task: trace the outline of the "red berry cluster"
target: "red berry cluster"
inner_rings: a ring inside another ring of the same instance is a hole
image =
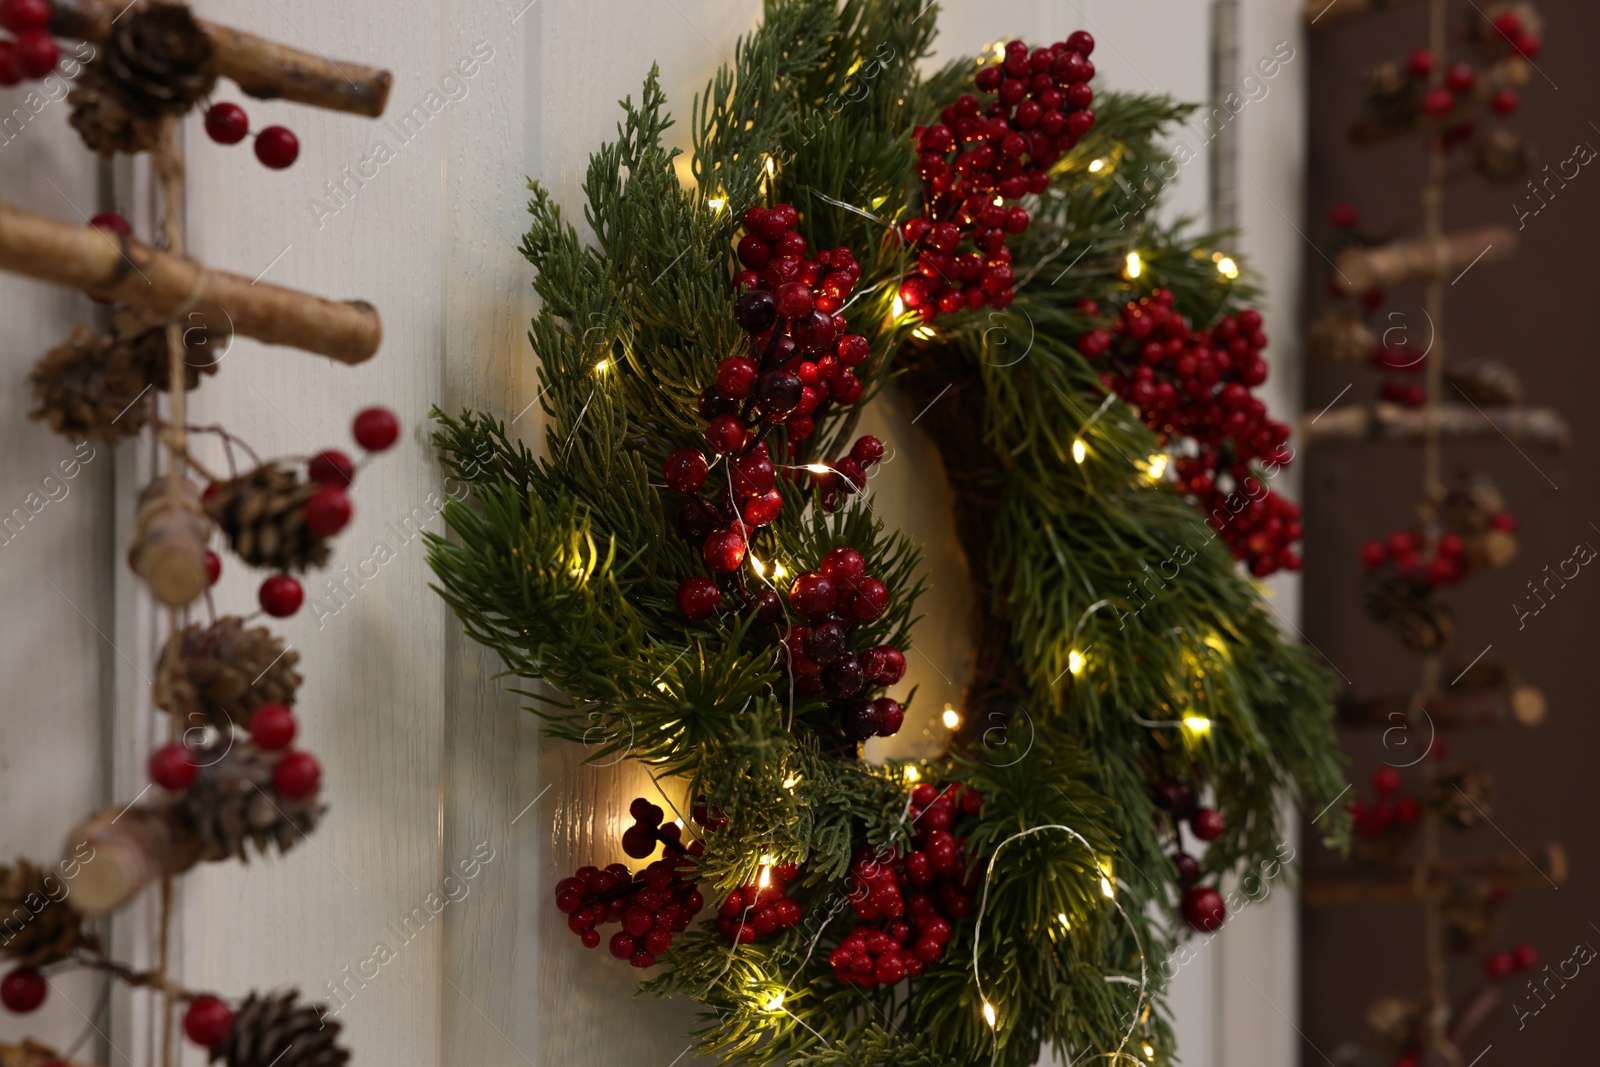
[[[950,832],[958,815],[977,816],[984,800],[979,792],[956,784],[941,790],[927,782],[913,789],[911,810],[915,829],[914,848],[902,858],[892,846],[875,851],[864,845],[856,850],[851,870],[850,905],[862,922],[828,955],[836,980],[848,985],[889,985],[920,975],[924,967],[940,958],[952,935],[952,921],[972,914],[975,872],[969,876],[964,852],[966,840]]]
[[[1408,827],[1416,824],[1422,812],[1420,799],[1415,796],[1401,793],[1402,779],[1398,771],[1391,767],[1382,767],[1375,772],[1373,778],[1375,797],[1371,803],[1355,800],[1345,807],[1352,817],[1354,832],[1362,837],[1373,838],[1382,837],[1394,826]]]
[[[787,896],[786,887],[799,873],[793,863],[764,868],[763,880],[734,889],[722,903],[716,921],[717,930],[729,941],[744,944],[752,943],[760,936],[795,928],[803,918],[802,907]]]
[[[1407,531],[1394,531],[1386,539],[1365,541],[1360,550],[1361,562],[1368,572],[1377,572],[1387,567],[1398,577],[1420,585],[1440,587],[1458,584],[1465,576],[1465,542],[1461,536],[1451,533],[1442,534],[1430,549],[1425,534],[1419,530]],[[1492,529],[1515,530],[1515,519],[1508,511],[1490,517]]]
[[[1080,30],[1063,42],[1031,51],[1020,39],[1007,43],[1003,63],[980,68],[975,79],[977,89],[996,98],[985,107],[977,96],[966,93],[944,109],[939,123],[913,130],[922,186],[923,213],[903,224],[901,233],[918,253],[916,272],[902,282],[899,292],[902,303],[929,321],[943,314],[990,305],[1002,309],[1012,302],[1014,278],[1006,237],[1024,232],[1031,222],[1027,210],[1004,203],[1046,190],[1049,167],[1094,126],[1095,116],[1090,110],[1093,36]]]
[[[55,69],[60,58],[58,44],[48,31],[51,15],[51,4],[46,0],[0,0],[0,24],[15,37],[10,40],[0,40],[0,87],[15,86],[25,81],[43,79]]]
[[[303,751],[286,751],[297,733],[297,723],[291,710],[283,704],[262,704],[252,713],[248,726],[249,738],[259,750],[284,753],[273,767],[272,783],[277,792],[289,800],[300,800],[312,796],[320,787],[321,767],[313,755]],[[153,782],[169,792],[185,790],[194,784],[200,774],[200,762],[195,749],[182,742],[171,742],[154,750],[148,760],[148,771]]]
[[[347,493],[358,467],[343,451],[328,449],[320,452],[308,461],[308,478],[321,486],[308,497],[302,508],[305,527],[317,536],[332,536],[344,528],[352,517],[352,506]],[[392,446],[399,437],[400,427],[396,416],[388,408],[370,407],[357,414],[352,425],[352,434],[357,444],[369,453],[381,452]],[[273,617],[292,617],[304,603],[304,592],[301,581],[286,573],[269,575],[258,589],[258,601],[262,610]],[[205,558],[209,581],[213,585],[221,574],[221,560],[209,551]],[[207,487],[204,495],[208,500],[215,491],[215,484]]]
[[[624,848],[634,858],[645,858],[652,853],[658,840],[668,845],[673,856],[650,863],[636,876],[620,862],[602,869],[587,865],[556,884],[555,907],[567,917],[567,924],[587,948],[595,948],[602,942],[598,926],[617,921],[623,928],[611,936],[608,947],[612,955],[640,968],[652,966],[672,945],[673,934],[682,932],[704,905],[692,877],[704,846],[696,840],[686,848],[680,844],[681,830],[675,823],[662,827],[662,809],[638,797],[629,808],[636,822],[624,836]]]
[[[1523,943],[1508,951],[1499,951],[1489,954],[1484,961],[1485,974],[1491,980],[1497,982],[1505,981],[1515,973],[1530,971],[1538,966],[1540,958],[1538,950],[1530,944]]]
[[[904,719],[903,707],[890,697],[867,699],[865,692],[897,683],[905,675],[905,655],[895,646],[879,645],[852,652],[850,645],[856,626],[879,618],[888,607],[889,593],[883,582],[866,575],[865,559],[855,549],[843,547],[830,550],[816,570],[802,573],[795,577],[788,592],[790,609],[807,622],[790,626],[783,635],[783,646],[800,694],[828,696],[846,739],[852,742],[896,734]]]
[[[1522,17],[1514,10],[1505,10],[1492,19],[1493,29],[1479,36],[1487,59],[1491,61],[1507,55],[1517,55],[1532,60],[1542,50],[1542,40],[1524,25]],[[1478,85],[1479,72],[1469,63],[1456,62],[1444,71],[1442,85],[1427,89],[1423,97],[1423,111],[1434,119],[1445,119],[1456,113],[1461,102],[1470,100]],[[1411,52],[1406,61],[1406,69],[1414,84],[1430,84],[1437,65],[1437,58],[1428,48],[1420,47]],[[1508,115],[1515,111],[1521,102],[1515,89],[1503,86],[1488,98],[1489,108],[1497,114]],[[1471,136],[1473,124],[1470,119],[1446,131],[1447,141],[1458,142]]]
[[[275,125],[264,128],[255,135],[254,152],[259,161],[269,169],[281,170],[290,167],[297,160],[300,147],[297,136],[286,127]],[[218,144],[235,145],[250,135],[248,116],[242,107],[232,102],[219,102],[209,107],[205,113],[204,124],[207,135]]]
[[[1201,877],[1200,861],[1183,849],[1179,824],[1186,821],[1192,834],[1200,841],[1211,842],[1220,837],[1225,828],[1224,818],[1216,809],[1199,806],[1194,789],[1189,785],[1172,778],[1162,778],[1154,787],[1154,798],[1158,807],[1169,813],[1173,821],[1174,864],[1182,894],[1180,912],[1186,923],[1199,932],[1210,933],[1220,928],[1226,920],[1226,907],[1223,898],[1215,888],[1198,884]]]
[[[1392,374],[1397,372],[1414,376],[1421,375],[1425,369],[1425,360],[1412,355],[1409,351],[1380,344],[1374,349],[1369,361],[1374,367]],[[1390,376],[1385,379],[1380,389],[1380,399],[1408,408],[1417,409],[1427,405],[1427,392],[1425,386],[1417,382]]]
[[[1102,382],[1137,410],[1145,424],[1167,441],[1186,438],[1197,443],[1199,452],[1176,460],[1177,487],[1202,511],[1209,514],[1208,522],[1258,578],[1282,569],[1299,570],[1300,556],[1291,547],[1301,536],[1300,509],[1268,488],[1255,495],[1245,488],[1258,482],[1251,463],[1271,456],[1280,467],[1286,462],[1275,457],[1289,439],[1289,425],[1268,418],[1264,403],[1250,392],[1265,381],[1268,369],[1260,354],[1267,342],[1259,312],[1251,308],[1222,318],[1209,329],[1196,330],[1174,309],[1171,291],[1159,290],[1124,306],[1109,330],[1096,328],[1080,337],[1076,346],[1087,358],[1105,363]],[[1086,299],[1079,308],[1091,317],[1099,314],[1099,307]],[[1226,474],[1229,485],[1220,484],[1219,476]]]

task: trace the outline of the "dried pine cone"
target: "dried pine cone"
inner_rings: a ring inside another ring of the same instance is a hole
[[[170,391],[170,359],[167,334],[167,320],[150,312],[132,308],[123,308],[114,318],[114,330],[119,342],[129,348],[150,383],[163,392]],[[185,391],[197,389],[202,375],[215,374],[220,363],[211,355],[227,339],[223,336],[191,323],[182,326],[182,343],[185,347],[184,367]]]
[[[94,934],[83,927],[81,916],[64,902],[70,889],[61,876],[20,858],[12,867],[0,866],[0,954],[24,966],[41,966],[64,958],[77,948],[98,949],[99,943]]]
[[[1365,1015],[1369,1032],[1378,1043],[1394,1052],[1398,1052],[1413,1042],[1417,1034],[1421,1016],[1420,1006],[1414,999],[1395,995],[1385,995],[1368,1004]]]
[[[1506,899],[1504,891],[1498,891],[1483,879],[1459,879],[1452,883],[1440,906],[1446,934],[1452,951],[1463,952],[1482,950],[1494,940],[1500,924],[1501,907]]]
[[[160,659],[154,694],[156,704],[189,723],[205,721],[224,729],[230,723],[244,726],[255,709],[265,703],[292,705],[302,678],[295,669],[300,653],[285,649],[284,642],[264,627],[245,629],[242,618],[228,615],[208,627],[196,623],[170,637]]]
[[[199,25],[186,5],[165,0],[144,0],[115,21],[105,43],[102,69],[134,111],[149,117],[181,115],[209,93],[216,80],[214,48],[209,36]]]
[[[1429,804],[1446,820],[1461,828],[1472,828],[1490,817],[1494,794],[1493,775],[1486,769],[1466,764],[1456,764],[1434,781],[1429,791]]]
[[[327,1017],[325,1005],[295,1004],[298,992],[292,991],[262,997],[253,991],[237,1011],[228,1038],[210,1050],[210,1061],[224,1060],[229,1067],[338,1067],[349,1061],[349,1053],[336,1043],[341,1024]]]
[[[1310,329],[1307,340],[1308,355],[1321,362],[1348,364],[1365,363],[1378,345],[1377,339],[1368,326],[1356,317],[1338,312],[1328,312],[1317,319]]]
[[[1520,134],[1508,128],[1498,127],[1488,131],[1479,140],[1473,149],[1473,163],[1477,171],[1490,181],[1503,184],[1515,181],[1529,169],[1529,155],[1526,143]]]
[[[140,114],[121,92],[105,76],[98,61],[87,64],[67,98],[72,108],[69,121],[89,149],[106,158],[119,154],[132,154],[154,150],[159,140],[159,126],[153,118]]]
[[[195,783],[176,798],[176,812],[197,838],[200,860],[248,859],[247,846],[252,844],[263,854],[272,846],[285,853],[314,829],[324,810],[314,796],[292,801],[278,792],[272,783],[272,772],[281,754],[265,752],[248,742],[229,738],[194,753],[201,770]]]
[[[1364,591],[1365,609],[1371,620],[1392,627],[1407,650],[1424,655],[1440,650],[1453,639],[1453,615],[1449,608],[1435,597],[1431,586],[1384,572],[1371,572],[1367,578]]]
[[[147,422],[149,407],[140,400],[150,384],[136,354],[110,335],[95,337],[87,327],[79,326],[68,341],[46,352],[30,374],[35,406],[28,416],[37,421],[46,421],[54,431],[75,440],[94,439],[111,446],[138,434]]]
[[[295,471],[275,463],[267,463],[237,478],[216,484],[206,503],[207,511],[228,536],[234,553],[250,565],[300,571],[326,563],[330,550],[327,537],[313,533],[305,523],[304,504],[320,487],[315,483],[303,482]]]
[[[1408,71],[1398,62],[1390,61],[1370,69],[1363,76],[1363,86],[1368,113],[1378,124],[1388,127],[1405,127],[1421,115],[1424,84],[1411,77]]]

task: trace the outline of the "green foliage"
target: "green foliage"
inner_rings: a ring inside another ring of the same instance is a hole
[[[908,845],[907,768],[868,766],[842,740],[823,700],[797,694],[768,629],[728,614],[690,623],[674,607],[678,583],[704,571],[697,550],[674,532],[674,499],[657,481],[666,454],[702,441],[697,397],[741,339],[729,293],[739,215],[752,203],[792,202],[813,248],[849,245],[864,271],[848,316],[874,349],[862,372],[869,391],[885,386],[916,321],[890,309],[907,261],[894,227],[917,210],[910,130],[967,87],[972,62],[920,79],[936,21],[920,0],[767,0],[764,25],[747,35],[692,108],[694,190],[683,189],[661,138],[670,122],[654,70],[585,174],[587,242],[536,182],[523,246],[542,305],[530,328],[546,434],[537,452],[485,414],[435,412],[442,458],[475,492],[444,509],[449,535],[428,541],[438,590],[473,638],[494,650],[552,735],[582,744],[597,761],[629,756],[711,803],[730,821],[706,836],[702,875],[720,893],[753,880],[763,857],[805,864],[789,892],[807,911],[802,927],[734,950],[705,922],[681,936],[645,988],[700,1003],[699,1046],[725,1062],[814,1066],[1032,1064],[1044,1045],[1075,1059],[1096,1053],[1166,1063],[1174,1052],[1159,1000],[1177,890],[1148,794],[1151,779],[1174,771],[1215,784],[1229,828],[1205,858],[1210,871],[1237,870],[1277,855],[1281,795],[1324,801],[1338,791],[1323,670],[1280,635],[1274,615],[1191,507],[1142,473],[1156,440],[1115,400],[1070,342],[1099,322],[1078,307],[1087,298],[1109,310],[1159,284],[1199,323],[1252,296],[1248,281],[1225,282],[1209,257],[1217,240],[1151,220],[1165,170],[1158,136],[1187,112],[1164,98],[1100,95],[1097,127],[1055,167],[1049,191],[1028,204],[1036,223],[1013,247],[1019,290],[1011,312],[941,317],[936,341],[964,358],[982,380],[984,433],[997,500],[990,574],[1007,608],[1011,648],[1034,697],[1028,714],[974,752],[919,766],[923,777],[977,788],[987,803],[958,822],[983,900],[982,926],[960,921],[945,955],[917,980],[890,990],[838,986],[825,957],[855,922],[845,897],[853,851]],[[892,592],[891,607],[857,641],[906,644],[922,582],[916,548],[858,498],[830,516],[793,489],[755,553],[796,573],[841,544],[858,548]],[[801,456],[837,456],[853,434],[853,415],[834,408]],[[1206,733],[1141,725],[1188,715],[1210,720]],[[1136,287],[1122,278],[1122,263],[1136,249],[1147,266]],[[985,997],[999,1012],[993,1030],[983,1020]],[[1115,881],[1116,905],[1102,895],[1102,877]]]

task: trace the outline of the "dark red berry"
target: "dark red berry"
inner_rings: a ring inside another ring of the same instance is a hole
[[[748,439],[748,432],[740,419],[735,415],[720,415],[711,420],[707,427],[706,434],[707,445],[713,453],[721,455],[730,455],[743,449]]]
[[[1500,982],[1510,977],[1515,968],[1512,954],[1508,952],[1495,952],[1486,957],[1484,963],[1485,974],[1491,981]]]
[[[762,333],[772,328],[777,318],[777,307],[773,294],[762,290],[752,290],[741,295],[735,305],[735,320],[747,333],[756,334]]]
[[[1223,925],[1227,916],[1226,906],[1222,897],[1214,888],[1195,884],[1184,891],[1180,909],[1183,918],[1190,927],[1200,933],[1213,933]]]
[[[95,215],[91,218],[89,224],[93,227],[110,230],[117,233],[128,235],[132,235],[132,226],[126,218],[114,212],[103,212]]]
[[[308,468],[308,477],[314,481],[339,486],[348,486],[352,484],[355,471],[354,464],[348,456],[341,451],[328,449],[320,452],[309,461]]]
[[[3,0],[0,4],[0,25],[12,33],[19,35],[33,31],[42,31],[48,28],[51,12],[48,0]]]
[[[876,732],[878,736],[889,737],[897,733],[904,721],[904,709],[899,702],[887,697],[883,697],[872,701],[877,727]]]
[[[208,549],[203,555],[203,564],[207,577],[207,585],[212,586],[219,580],[222,569],[222,562],[217,553]]]
[[[695,577],[686,580],[679,585],[676,598],[679,610],[690,619],[698,620],[706,618],[715,612],[721,600],[721,594],[715,583],[711,579],[703,577]]]
[[[148,768],[151,779],[159,786],[170,791],[178,791],[186,789],[198,779],[199,768],[190,749],[183,744],[174,742],[162,746],[154,750],[149,757]]]
[[[878,716],[872,702],[864,699],[848,700],[843,706],[839,718],[840,727],[848,740],[855,741],[864,741],[878,733]]]
[[[1359,213],[1353,204],[1339,204],[1334,207],[1330,214],[1330,221],[1335,228],[1348,229],[1357,226],[1359,222]]]
[[[792,583],[789,592],[791,606],[798,613],[807,618],[821,618],[833,610],[837,600],[837,592],[833,582],[820,573],[806,572],[797,576]]]
[[[706,539],[702,547],[702,554],[706,563],[715,573],[730,573],[738,568],[744,559],[747,548],[745,537],[737,529],[729,528],[714,532]]]
[[[1399,771],[1391,767],[1383,767],[1375,771],[1373,778],[1374,789],[1379,794],[1385,796],[1392,794],[1398,791],[1403,783]]]
[[[1428,78],[1434,69],[1435,61],[1432,52],[1426,48],[1416,48],[1408,57],[1406,64],[1408,70],[1412,77],[1419,80]]]
[[[299,152],[299,142],[295,134],[287,128],[275,125],[263,129],[256,137],[254,149],[258,160],[265,166],[271,169],[287,169],[297,160]]]
[[[44,31],[31,31],[17,34],[14,44],[14,66],[24,77],[36,79],[43,78],[54,70],[59,60],[59,48],[54,38]]]
[[[1190,828],[1196,837],[1203,841],[1213,841],[1220,837],[1225,827],[1224,820],[1220,812],[1212,808],[1199,808],[1190,819]]]
[[[1181,852],[1174,857],[1174,863],[1180,887],[1187,888],[1196,883],[1200,876],[1200,866],[1198,860],[1190,854]]]
[[[682,449],[669,454],[664,465],[664,476],[669,487],[679,492],[693,494],[703,487],[707,479],[708,467],[705,457],[698,449]]]
[[[811,313],[813,306],[813,294],[807,285],[797,282],[788,282],[779,287],[776,293],[776,308],[778,317],[792,321]]]
[[[206,1048],[214,1048],[226,1040],[232,1030],[234,1015],[225,1003],[215,996],[203,995],[192,999],[184,1015],[183,1025],[186,1036],[194,1043]]]
[[[754,387],[758,374],[757,366],[752,360],[738,356],[725,359],[719,365],[716,377],[716,387],[722,394],[738,399],[748,396]]]
[[[23,79],[21,72],[17,65],[15,47],[12,41],[0,39],[0,87],[12,87],[21,83]]]
[[[399,421],[391,410],[381,407],[370,407],[358,413],[353,421],[352,428],[353,439],[364,449],[373,452],[381,452],[392,446],[399,437],[400,429]]]
[[[293,615],[303,603],[304,593],[300,582],[288,574],[274,574],[264,580],[259,590],[258,597],[261,609],[270,615],[281,618]]]
[[[259,705],[251,715],[248,728],[252,740],[259,748],[269,751],[276,751],[286,748],[293,740],[297,731],[297,724],[291,709],[284,705],[275,703]]]
[[[328,536],[338,533],[351,519],[352,507],[348,496],[343,489],[336,485],[327,484],[315,491],[306,501],[304,508],[304,517],[307,529],[317,536]]]
[[[205,113],[204,124],[207,135],[216,143],[227,145],[237,144],[249,134],[248,116],[242,107],[232,102],[220,102],[211,106]]]
[[[850,455],[862,468],[867,468],[880,461],[885,453],[884,445],[876,436],[867,435],[858,439],[852,447]]]
[[[1520,971],[1530,970],[1538,965],[1540,957],[1538,950],[1530,944],[1524,943],[1515,947],[1512,952],[1513,966]]]
[[[272,776],[273,786],[281,795],[290,800],[304,799],[316,793],[320,784],[321,768],[315,757],[306,752],[290,752],[282,757],[274,768]]]

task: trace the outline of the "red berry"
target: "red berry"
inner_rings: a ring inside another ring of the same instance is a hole
[[[1446,534],[1440,537],[1438,544],[1438,551],[1441,557],[1452,560],[1460,560],[1465,554],[1465,543],[1459,535],[1453,534]]]
[[[1525,32],[1517,35],[1512,41],[1512,47],[1525,57],[1531,59],[1536,57],[1542,49],[1542,42],[1537,36]]]
[[[755,363],[750,359],[736,356],[724,359],[719,365],[716,377],[716,385],[719,392],[735,399],[742,399],[748,396],[753,389],[758,376],[758,370]]]
[[[820,618],[832,611],[837,601],[837,591],[833,582],[823,574],[808,571],[796,577],[792,583],[789,592],[791,605],[797,613],[808,618]]]
[[[1407,60],[1407,69],[1415,79],[1425,79],[1431,75],[1435,65],[1434,57],[1428,48],[1416,48],[1409,56]]]
[[[1424,110],[1430,117],[1441,118],[1449,114],[1455,106],[1455,96],[1446,88],[1437,88],[1429,91],[1425,96],[1423,103]]]
[[[1522,32],[1522,22],[1518,12],[1508,10],[1496,15],[1493,21],[1494,27],[1499,33],[1508,38],[1513,38]]]
[[[0,1002],[9,1010],[16,1013],[26,1013],[37,1009],[44,1000],[48,991],[48,984],[40,971],[32,967],[18,967],[9,972],[0,981]]]
[[[676,597],[678,609],[690,619],[698,620],[706,618],[715,612],[720,602],[721,596],[719,589],[711,579],[703,577],[695,577],[686,580],[680,584]]]
[[[308,477],[313,481],[340,486],[347,486],[352,483],[355,471],[354,464],[346,454],[341,451],[328,449],[320,452],[309,461],[308,468]]]
[[[273,770],[272,779],[273,786],[281,795],[290,800],[304,799],[316,793],[320,784],[321,768],[315,757],[306,752],[290,752],[281,758]]]
[[[400,427],[397,417],[389,409],[381,407],[370,407],[358,413],[353,421],[352,428],[353,439],[364,449],[373,452],[381,452],[392,446],[399,437]]]
[[[317,536],[328,536],[338,533],[351,519],[352,508],[348,496],[343,489],[335,485],[324,485],[308,498],[304,506],[304,516],[307,529]]]
[[[591,949],[596,947],[600,944],[601,936],[597,930],[591,928],[584,931],[580,936],[581,943],[587,948]]]
[[[1369,540],[1362,545],[1360,552],[1362,565],[1368,569],[1373,569],[1383,564],[1388,559],[1388,551],[1384,543],[1378,540]]]
[[[216,143],[230,145],[240,142],[248,135],[249,127],[247,114],[239,105],[229,102],[223,102],[212,105],[205,113],[204,124],[207,135]]]
[[[51,13],[48,0],[3,0],[0,4],[0,25],[12,33],[19,35],[32,31],[42,31],[48,28]]]
[[[1346,229],[1355,227],[1359,221],[1358,211],[1352,204],[1338,204],[1331,210],[1330,221],[1335,228]]]
[[[1213,933],[1224,924],[1227,914],[1223,898],[1214,888],[1197,884],[1184,891],[1180,909],[1183,918],[1190,927],[1200,933]]]
[[[876,436],[866,435],[857,440],[852,447],[850,455],[862,468],[867,468],[880,461],[885,453],[884,445]]]
[[[839,547],[827,553],[817,570],[842,590],[853,590],[863,578],[865,573],[865,563],[859,552],[850,547]]]
[[[294,133],[285,127],[275,125],[263,129],[256,137],[254,149],[258,160],[266,167],[279,170],[289,168],[296,160],[299,153],[299,142]]]
[[[208,549],[203,555],[203,564],[207,577],[207,585],[212,586],[219,580],[222,568],[221,558],[213,551]]]
[[[698,449],[681,449],[670,454],[665,461],[664,470],[666,481],[670,488],[682,493],[693,494],[703,487],[707,478],[708,466],[704,456]]]
[[[1382,767],[1375,771],[1373,777],[1373,785],[1376,792],[1381,796],[1387,796],[1396,792],[1401,788],[1402,780],[1398,771],[1391,767]]]
[[[1530,944],[1524,943],[1515,947],[1512,952],[1512,959],[1515,969],[1522,971],[1530,970],[1538,965],[1540,957],[1538,950]]]
[[[849,598],[848,611],[851,618],[858,622],[867,622],[877,619],[887,609],[889,597],[886,587],[875,579],[863,579],[857,586],[856,592]]]
[[[734,414],[719,416],[711,420],[707,427],[706,434],[707,445],[714,454],[729,455],[739,451],[744,447],[748,439],[748,433],[742,421]]]
[[[635,940],[626,933],[619,931],[611,937],[608,947],[612,955],[619,959],[628,959],[633,956],[635,948]]]
[[[1517,531],[1518,525],[1515,516],[1509,512],[1498,512],[1490,517],[1489,522],[1491,529],[1512,533]]]
[[[702,548],[702,555],[706,563],[715,573],[730,573],[738,569],[746,554],[747,544],[744,535],[737,529],[729,528],[712,533],[705,541]]]
[[[215,996],[203,995],[191,1001],[183,1020],[185,1034],[191,1041],[203,1047],[212,1048],[226,1040],[232,1028],[234,1016],[225,1003]]]
[[[151,753],[148,762],[148,768],[151,779],[159,786],[170,791],[178,791],[186,789],[196,781],[200,770],[189,747],[175,742],[161,746]]]
[[[9,40],[0,40],[0,87],[11,87],[20,84],[23,76],[17,66],[14,44]]]
[[[131,235],[132,227],[126,218],[114,212],[103,212],[95,215],[90,219],[89,224],[93,227],[110,230],[120,234]]]
[[[1463,63],[1455,63],[1447,71],[1445,77],[1445,84],[1453,93],[1460,95],[1471,91],[1476,83],[1476,73],[1470,65]]]
[[[55,39],[44,31],[32,31],[18,34],[14,43],[14,66],[24,77],[38,79],[51,73],[59,61],[59,50]]]
[[[736,253],[739,260],[744,266],[752,270],[759,270],[767,264],[772,257],[772,252],[768,243],[756,234],[752,233],[744,236],[737,245]]]
[[[1190,828],[1196,837],[1203,841],[1214,841],[1223,833],[1225,826],[1223,816],[1214,808],[1201,808],[1190,818]]]
[[[1486,957],[1484,963],[1485,974],[1490,980],[1498,982],[1510,977],[1514,970],[1514,962],[1512,954],[1507,952],[1495,952]]]
[[[258,598],[261,607],[267,614],[281,618],[293,615],[303,603],[304,593],[300,582],[288,574],[275,574],[265,579],[259,589]]]
[[[868,674],[867,680],[874,686],[890,686],[899,682],[905,673],[905,657],[898,648],[885,645],[866,650],[863,654],[863,664],[867,663],[866,657],[870,654],[875,656],[875,669]]]
[[[794,321],[810,314],[813,309],[814,299],[810,288],[801,282],[786,282],[778,288],[776,294],[776,305],[778,317]]]
[[[275,703],[267,703],[259,706],[251,715],[248,728],[253,742],[259,747],[268,751],[276,751],[286,748],[294,739],[298,727],[291,709],[284,705]]]
[[[1514,89],[1506,88],[1495,93],[1490,102],[1490,108],[1498,114],[1507,115],[1512,113],[1518,108],[1520,101],[1519,95]]]
[[[887,737],[895,735],[904,723],[904,709],[898,702],[886,696],[872,701],[877,724],[877,736]]]

